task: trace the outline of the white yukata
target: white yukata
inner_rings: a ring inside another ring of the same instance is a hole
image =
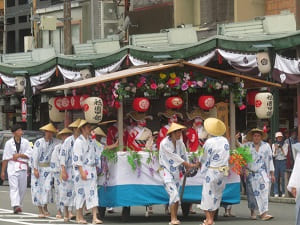
[[[229,144],[226,138],[221,136],[216,137],[212,137],[207,140],[204,145],[204,153],[201,159],[201,173],[204,174],[203,188],[202,190],[201,209],[208,211],[214,211],[218,209],[220,205],[222,198],[222,194],[225,187],[225,177],[227,176],[226,172],[228,172],[228,163],[230,155],[230,149]]]
[[[174,145],[170,137],[166,136],[160,143],[159,158],[159,163],[161,167],[160,174],[164,182],[165,188],[169,196],[169,205],[179,202],[180,198],[179,194],[180,182],[180,167],[184,161],[187,161],[187,157],[186,148],[182,140],[181,139],[176,141],[176,148]]]
[[[74,134],[66,139],[62,145],[62,147],[60,153],[60,163],[59,161],[60,167],[64,166],[66,170],[68,177],[67,181],[61,180],[60,190],[61,194],[60,196],[61,196],[60,200],[64,206],[68,206],[71,207],[75,205],[75,195],[74,180],[74,176],[72,162],[73,148],[75,141],[75,139]]]
[[[247,167],[246,182],[246,187],[248,203],[248,208],[252,210],[258,210],[260,215],[268,211],[268,201],[270,182],[270,171],[274,171],[274,167],[273,162],[271,146],[267,143],[262,141],[259,148],[258,153],[256,150],[253,142],[248,142],[243,145],[250,148],[252,156],[253,162],[248,163]]]
[[[99,163],[100,159],[100,155],[98,153],[98,149],[95,141],[89,137],[87,139],[81,134],[75,141],[74,145],[73,154],[73,161],[75,185],[75,205],[77,210],[83,207],[85,201],[87,210],[97,206],[98,206],[97,178],[97,174],[96,167]],[[82,180],[78,167],[78,166],[82,166],[83,172],[84,170],[86,174],[87,180]]]
[[[24,198],[27,186],[27,167],[28,159],[19,158],[16,161],[12,160],[13,156],[17,151],[15,141],[13,137],[7,141],[4,148],[3,156],[2,160],[8,160],[7,170],[10,192],[11,207],[18,206],[22,206],[23,198]],[[28,140],[21,138],[21,141],[19,153],[24,154],[30,159],[32,152],[32,148],[31,148]]]
[[[300,143],[297,143],[292,145],[293,151],[295,151],[295,161],[294,166],[287,188],[290,192],[292,188],[296,188],[296,192],[297,196],[296,197],[296,225],[300,225]]]
[[[56,209],[61,211],[62,213],[64,204],[60,202],[60,183],[61,185],[60,174],[60,153],[62,144],[57,144],[54,148],[53,152],[51,156],[50,165],[52,171],[52,175],[54,179],[54,194],[56,206]]]
[[[53,201],[51,190],[52,182],[52,177],[50,164],[51,156],[55,146],[61,142],[57,139],[53,138],[47,142],[44,137],[37,140],[34,145],[33,149],[32,160],[32,170],[38,169],[39,174],[39,178],[34,177],[34,171],[32,171],[31,188],[32,197],[32,201],[35,206],[42,206],[49,203]]]

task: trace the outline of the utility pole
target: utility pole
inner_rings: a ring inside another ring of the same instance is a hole
[[[64,0],[64,54],[67,55],[71,55],[72,53],[72,45],[71,28],[71,0]]]
[[[7,45],[6,41],[7,43],[7,28],[6,13],[6,0],[3,1],[4,5],[4,9],[3,22],[3,54],[6,54]]]
[[[33,48],[38,48],[38,30],[37,21],[35,20],[37,5],[37,0],[33,0],[32,3],[33,19],[33,25],[34,39],[34,43]]]
[[[72,53],[72,44],[71,25],[71,0],[64,0],[64,55],[71,55]],[[67,128],[70,123],[71,119],[71,112],[68,112],[66,109],[65,112],[65,119],[64,124]],[[65,92],[65,96],[67,93],[68,92]]]

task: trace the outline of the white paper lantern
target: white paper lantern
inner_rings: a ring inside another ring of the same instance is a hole
[[[255,99],[255,111],[258,118],[262,119],[266,119],[272,117],[273,113],[273,96],[271,93],[267,92],[263,93],[260,93],[256,94]]]
[[[256,55],[258,66],[259,71],[263,74],[265,74],[269,73],[271,69],[271,65],[269,55],[267,52],[260,52],[256,54]]]
[[[49,117],[52,122],[63,122],[65,118],[65,112],[61,112],[55,107],[54,100],[56,98],[50,98],[48,103],[49,111]]]
[[[80,70],[80,74],[82,79],[84,80],[92,77],[92,75],[89,69],[82,69],[84,70]]]
[[[15,90],[17,92],[23,92],[25,88],[26,82],[25,77],[18,76],[16,77],[15,78],[16,83]]]
[[[83,109],[85,117],[85,120],[89,123],[98,123],[102,120],[103,112],[103,103],[101,98],[97,97],[88,97],[84,102]]]

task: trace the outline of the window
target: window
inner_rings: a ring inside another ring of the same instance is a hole
[[[19,5],[21,5],[28,4],[28,0],[19,0]]]
[[[9,17],[11,18],[7,18],[7,25],[11,25],[15,24],[15,17]]]
[[[5,0],[7,1],[6,4],[7,7],[11,7],[15,6],[15,0]]]
[[[219,23],[229,22],[233,22],[234,18],[234,0],[200,0],[200,5],[201,25],[207,25]]]
[[[21,23],[26,23],[28,20],[28,16],[24,15],[26,16],[19,16],[18,18],[18,22]]]

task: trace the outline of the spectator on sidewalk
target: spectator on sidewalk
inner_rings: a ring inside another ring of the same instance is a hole
[[[281,197],[285,197],[285,182],[286,162],[286,158],[288,151],[288,145],[284,143],[283,136],[282,132],[276,132],[275,137],[276,141],[272,144],[272,150],[274,159],[275,173],[274,193],[274,197],[279,197],[279,193],[281,192]],[[281,184],[281,189],[279,192],[279,184]]]

